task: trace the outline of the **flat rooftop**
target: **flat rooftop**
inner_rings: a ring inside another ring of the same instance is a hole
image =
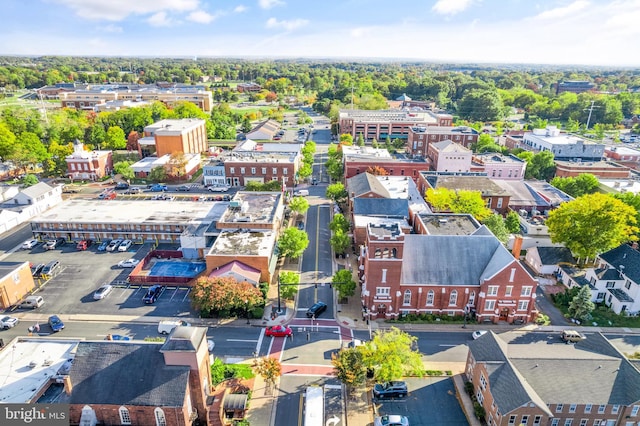
[[[282,195],[280,192],[250,192],[240,191],[234,196],[233,200],[228,203],[228,209],[218,221],[222,223],[236,223],[239,228],[245,227],[250,228],[252,223],[273,223],[276,218]]]
[[[600,184],[604,185],[613,190],[619,192],[629,192],[635,194],[640,193],[640,181],[633,179],[599,179]]]
[[[464,214],[435,214],[423,213],[419,215],[420,219],[425,225],[428,235],[471,235],[480,227],[479,223],[470,215]]]
[[[352,119],[356,122],[399,122],[416,123],[420,122],[431,123],[437,123],[437,119],[433,113],[426,111],[414,111],[392,110],[341,110],[339,113],[339,119]]]
[[[272,231],[257,231],[251,230],[240,229],[231,231],[222,231],[207,254],[213,256],[226,256],[230,255],[239,256],[270,256],[276,243],[276,234]]]
[[[144,132],[151,132],[158,135],[173,134],[177,133],[178,134],[190,129],[203,125],[205,121],[200,119],[189,118],[185,119],[165,119],[144,127]]]
[[[70,340],[60,340],[33,338],[18,338],[11,342],[7,342],[7,346],[0,353],[0,403],[26,403],[35,402],[35,398],[41,390],[47,386],[51,378],[63,372],[67,374],[78,342]]]
[[[401,228],[410,228],[410,225],[406,219],[392,218],[378,217],[374,216],[358,215],[354,215],[354,227],[359,228],[364,227],[370,224],[378,226],[383,225],[389,226],[396,225]]]
[[[111,223],[176,223],[183,224],[194,220],[207,221],[213,221],[219,219],[230,203],[226,202],[147,200],[124,200],[74,199],[64,201],[36,217],[31,222],[36,223],[92,223],[96,224]]]

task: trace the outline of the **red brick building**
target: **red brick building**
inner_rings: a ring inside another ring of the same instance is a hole
[[[468,315],[479,322],[529,322],[536,318],[537,312],[534,305],[537,282],[485,226],[481,227],[471,235],[427,235],[405,234],[397,224],[387,225],[373,225],[369,224],[366,244],[361,247],[359,268],[362,285],[362,303],[371,318],[394,318],[406,314],[436,314],[462,317]]]
[[[640,151],[630,148],[623,146],[609,146],[605,148],[605,157],[610,159],[614,161],[618,164],[633,169],[639,169],[640,163]]]
[[[406,151],[410,154],[417,157],[427,157],[429,145],[435,143],[447,140],[457,143],[468,149],[478,141],[479,133],[475,130],[469,127],[451,127],[437,125],[439,126],[413,126],[408,129],[408,137],[406,147]]]
[[[113,166],[112,151],[86,151],[83,144],[76,140],[73,153],[65,158],[67,165],[67,174],[71,180],[98,180],[111,173]]]
[[[411,127],[418,126],[422,127],[433,126],[451,126],[452,118],[449,114],[440,114],[429,111],[387,110],[341,110],[339,113],[339,134],[350,134],[355,139],[361,134],[366,141],[376,140],[383,141],[388,137],[392,140],[398,139],[406,141]]]
[[[630,177],[630,169],[624,166],[610,161],[584,162],[561,161],[555,160],[556,170],[555,176],[560,177],[575,177],[585,173],[589,173],[601,178],[619,179],[628,178]]]
[[[168,119],[157,122],[144,128],[144,138],[154,137],[155,141],[155,155],[159,157],[177,152],[199,154],[208,151],[208,140],[206,130],[205,120],[188,118],[190,119]]]

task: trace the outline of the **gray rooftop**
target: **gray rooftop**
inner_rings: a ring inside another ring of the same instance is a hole
[[[31,198],[35,199],[47,193],[53,189],[52,187],[47,184],[43,182],[40,182],[36,184],[28,187],[22,190],[21,193]]]
[[[429,235],[471,235],[481,226],[471,215],[465,214],[446,214],[422,213],[418,215],[420,219],[424,224]]]
[[[624,266],[624,275],[628,277],[632,281],[636,283],[640,283],[640,253],[627,244],[625,244],[601,254],[598,256],[618,272],[621,265]]]
[[[364,172],[347,179],[347,190],[350,197],[357,197],[370,192],[376,193],[385,198],[390,198],[390,194],[381,182],[374,175]]]
[[[160,352],[195,352],[202,342],[206,337],[207,327],[177,326],[173,330],[168,338],[160,350]]]
[[[543,265],[556,265],[560,263],[565,263],[574,264],[576,263],[569,249],[565,247],[550,247],[538,246],[537,249],[540,258]]]
[[[367,198],[355,198],[353,201],[353,214],[356,215],[382,216],[389,217],[409,217],[409,204],[407,199]]]

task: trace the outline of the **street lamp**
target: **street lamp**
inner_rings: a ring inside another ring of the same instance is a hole
[[[249,300],[247,299],[246,301],[245,299],[246,316],[247,320],[247,324],[252,324],[250,323],[249,314],[249,307],[248,309],[249,304]]]

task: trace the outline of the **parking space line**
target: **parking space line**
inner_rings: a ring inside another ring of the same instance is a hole
[[[189,288],[186,293],[182,300],[182,302],[186,302],[185,301],[188,297],[190,293],[191,289]]]

